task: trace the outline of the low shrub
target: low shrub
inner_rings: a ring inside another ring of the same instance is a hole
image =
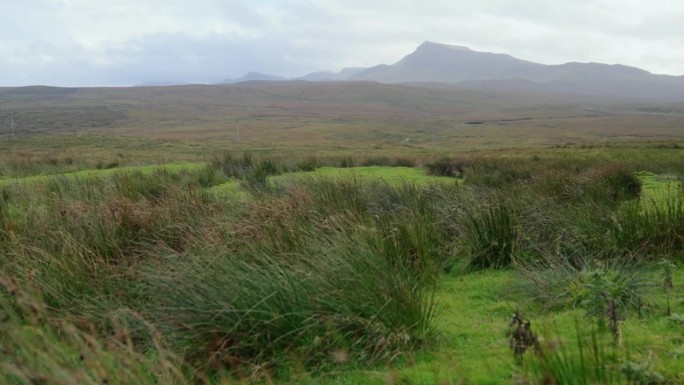
[[[367,157],[361,160],[359,164],[361,166],[367,167],[370,166],[389,166],[391,165],[391,161],[389,157],[385,156],[377,156],[373,157]]]
[[[628,203],[618,208],[616,213],[607,219],[605,226],[608,232],[608,240],[617,248],[639,251],[647,255],[670,254],[677,254],[684,251],[684,194],[670,192],[658,201],[642,202],[637,201]]]
[[[468,265],[472,269],[501,268],[513,265],[519,253],[520,237],[516,213],[506,202],[495,201],[478,207],[466,208],[464,217],[465,237],[470,257]]]
[[[557,310],[588,306],[600,296],[604,302],[612,298],[621,309],[642,310],[638,307],[646,305],[655,286],[651,280],[651,270],[649,266],[632,255],[626,254],[618,255],[596,255],[592,256],[580,255],[571,256],[555,255],[548,255],[535,263],[520,267],[523,274],[529,284],[524,289],[525,296],[539,302],[547,309]]]
[[[296,167],[298,171],[302,171],[307,172],[314,171],[319,167],[319,163],[320,163],[318,158],[314,156],[309,156],[305,158],[298,161]]]
[[[409,167],[411,168],[416,167],[417,163],[416,159],[407,157],[396,157],[391,160],[390,166],[395,167]]]
[[[444,157],[433,161],[426,162],[423,166],[425,169],[427,175],[443,176],[454,177],[462,177],[464,172],[464,168],[465,166],[461,163],[449,158]]]

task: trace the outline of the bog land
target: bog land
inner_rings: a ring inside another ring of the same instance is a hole
[[[678,384],[684,381],[684,119],[684,108],[674,104],[561,94],[509,94],[441,87],[353,83],[263,82],[216,86],[143,87],[127,89],[66,89],[39,87],[0,90],[0,384],[230,384],[235,383],[346,384]]]

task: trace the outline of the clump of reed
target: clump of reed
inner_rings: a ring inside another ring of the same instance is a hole
[[[216,158],[209,167],[200,170],[118,174],[84,179],[57,176],[32,185],[8,184],[0,187],[0,251],[7,258],[0,262],[0,275],[11,278],[19,287],[32,287],[52,319],[77,330],[78,339],[96,338],[111,363],[128,358],[164,374],[144,381],[170,383],[177,379],[155,364],[179,367],[189,381],[203,381],[227,370],[241,377],[273,376],[288,365],[316,372],[349,365],[360,367],[391,361],[431,341],[435,285],[441,274],[459,266],[469,269],[523,268],[532,283],[529,293],[548,308],[577,306],[603,308],[614,300],[615,314],[631,310],[648,297],[649,287],[639,272],[629,267],[662,255],[675,260],[682,249],[682,194],[652,204],[637,199],[640,190],[631,166],[559,159],[500,159],[474,156],[434,161],[435,172],[463,178],[463,185],[418,185],[362,181],[354,177],[337,179],[303,178],[294,183],[267,184],[270,175],[295,171],[310,171],[323,165],[352,166],[363,162],[351,157],[309,157],[288,159],[247,153]],[[239,202],[209,194],[207,188],[236,177],[254,194]],[[27,352],[45,342],[31,333],[12,337]],[[126,330],[131,341],[107,351],[107,336]],[[572,362],[548,355],[573,374],[578,365],[573,352]],[[409,160],[383,158],[378,162],[399,165],[414,164]],[[111,315],[120,311],[128,314],[123,329]],[[150,356],[119,356],[120,348],[130,352],[150,351]],[[62,339],[56,344],[72,344],[55,323],[50,325]],[[168,352],[173,361],[149,361]]]

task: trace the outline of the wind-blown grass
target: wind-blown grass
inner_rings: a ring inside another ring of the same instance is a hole
[[[463,160],[463,184],[452,177],[427,177],[422,169],[370,167],[343,170],[321,167],[328,163],[359,164],[355,159],[292,158],[242,155],[196,169],[94,174],[81,177],[66,176],[48,177],[33,182],[0,185],[0,272],[21,287],[35,291],[53,319],[99,341],[116,363],[119,348],[107,350],[107,337],[126,330],[133,352],[150,351],[138,361],[155,369],[154,356],[165,350],[186,382],[215,380],[225,373],[251,379],[287,378],[292,372],[317,373],[405,362],[417,351],[435,346],[436,336],[434,293],[444,273],[457,274],[456,266],[479,270],[525,266],[540,278],[528,296],[549,295],[539,300],[550,309],[578,306],[585,300],[586,276],[600,272],[619,289],[610,294],[632,309],[645,292],[637,273],[614,261],[629,255],[636,263],[664,257],[676,260],[681,250],[680,197],[674,196],[648,206],[634,182],[633,165],[590,161],[469,158]],[[36,338],[15,333],[13,343],[31,345]],[[498,317],[510,311],[500,304],[487,317]],[[558,265],[543,265],[551,256]]]

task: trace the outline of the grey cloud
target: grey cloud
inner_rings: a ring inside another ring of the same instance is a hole
[[[506,0],[457,1],[441,0],[292,0],[288,1],[260,0],[165,0],[121,0],[114,2],[94,2],[90,0],[4,0],[0,5],[0,68],[3,72],[0,85],[39,83],[62,85],[124,85],[153,80],[212,82],[254,71],[293,76],[316,70],[336,70],[346,66],[366,66],[397,61],[425,40],[469,46],[474,49],[508,53],[520,58],[551,64],[569,61],[597,61],[638,66],[659,73],[684,74],[684,53],[678,50],[684,43],[684,3],[665,0],[652,0],[647,3],[635,0],[578,0],[567,2],[536,0],[513,2]]]
[[[88,81],[98,85],[121,85],[134,84],[150,81],[176,81],[202,83],[218,82],[226,78],[243,76],[247,69],[270,73],[298,74],[300,68],[307,66],[309,62],[316,62],[316,57],[306,52],[299,55],[291,55],[297,49],[289,46],[284,41],[260,39],[256,41],[237,39],[221,35],[211,35],[200,37],[193,37],[183,33],[161,33],[130,41],[117,47],[106,49],[101,55],[108,59],[107,63],[99,65],[93,63],[72,61],[69,65],[73,68],[87,68],[87,70],[71,70],[63,66],[56,71],[63,74],[58,85],[79,84],[86,80],[82,76],[87,73]]]

